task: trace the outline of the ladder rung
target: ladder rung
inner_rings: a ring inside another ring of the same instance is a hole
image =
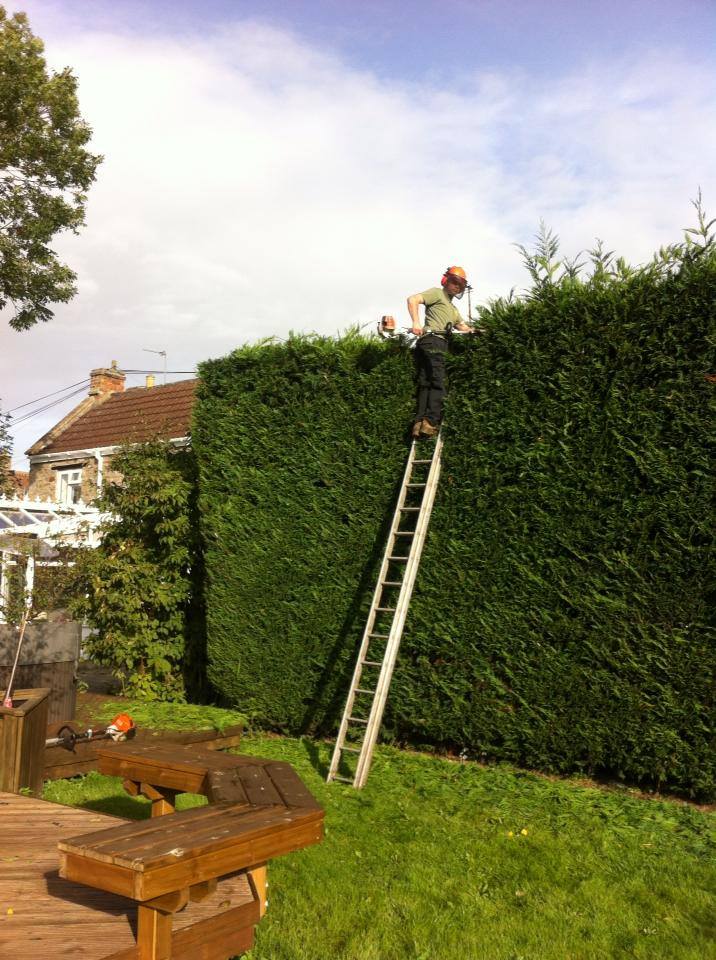
[[[363,665],[374,666],[378,666],[378,667],[382,666],[382,663],[377,661],[364,660],[360,660]]]
[[[390,561],[408,561],[409,557],[393,556],[391,556],[387,558]]]
[[[373,638],[385,639],[389,639],[389,635],[385,635],[377,633],[370,633],[369,636]]]
[[[349,752],[353,753],[360,754],[361,751],[360,748],[356,748],[344,746],[341,748],[342,752]]]
[[[374,694],[376,690],[369,690],[362,688],[355,688],[354,691],[355,693],[370,694]]]
[[[383,607],[377,607],[375,608],[376,612],[395,612],[397,608]]]
[[[366,719],[354,717],[350,716],[348,719],[349,722],[352,722],[367,725],[369,721]]]
[[[394,536],[414,536],[415,532],[416,531],[397,531]]]
[[[385,586],[400,586],[402,585],[402,581],[389,581],[385,580],[380,582]]]
[[[402,507],[400,512],[419,512],[421,508],[419,507]]]
[[[421,465],[433,463],[431,459],[417,459],[413,461],[414,466],[415,465]]]
[[[427,485],[424,481],[420,483],[410,483],[406,484],[407,489],[408,488],[423,488]]]

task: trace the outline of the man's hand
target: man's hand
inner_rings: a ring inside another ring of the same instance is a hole
[[[411,319],[411,332],[417,337],[421,337],[423,332],[419,314],[419,306],[425,302],[421,294],[415,294],[407,298],[407,304],[409,315]]]
[[[473,324],[469,324],[462,322],[456,325],[454,329],[461,333],[468,333],[474,335],[484,334],[486,332],[484,328],[477,327]]]

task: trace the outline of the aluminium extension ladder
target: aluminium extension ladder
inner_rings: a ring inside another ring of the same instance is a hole
[[[327,778],[349,783],[359,790],[365,785],[381,723],[437,488],[441,465],[442,437],[440,432],[434,444],[412,440],[398,500],[356,663]],[[350,770],[349,759],[358,756],[354,772]]]

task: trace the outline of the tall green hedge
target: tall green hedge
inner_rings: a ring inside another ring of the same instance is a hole
[[[547,770],[614,774],[709,796],[716,794],[716,671],[714,511],[714,385],[706,375],[716,370],[716,257],[709,247],[699,256],[683,248],[667,262],[637,271],[599,268],[583,283],[569,269],[557,280],[548,269],[523,300],[499,300],[482,313],[488,336],[457,341],[450,362],[451,385],[442,480],[389,701],[386,730],[401,739],[466,749],[470,755],[504,759]],[[335,731],[405,459],[413,392],[408,350],[352,335],[340,340],[292,337],[289,342],[242,349],[204,365],[194,428],[206,549],[210,678],[227,700],[266,723],[290,730]]]

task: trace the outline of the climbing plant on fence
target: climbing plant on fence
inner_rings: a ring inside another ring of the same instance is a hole
[[[582,280],[573,265],[557,265],[554,240],[545,234],[536,254],[526,256],[534,285],[522,298],[495,301],[482,312],[488,336],[457,342],[450,364],[451,385],[442,480],[390,697],[385,730],[403,740],[466,749],[470,755],[504,759],[550,771],[605,773],[682,789],[704,798],[716,794],[715,680],[714,411],[716,256],[708,240],[665,249],[645,268],[633,269],[598,248],[592,252],[592,274]],[[412,400],[410,356],[391,345],[350,336],[339,340],[293,337],[289,342],[242,349],[204,365],[193,438],[199,466],[208,580],[208,643],[211,679],[227,700],[268,724],[291,730],[335,730],[404,461]]]

